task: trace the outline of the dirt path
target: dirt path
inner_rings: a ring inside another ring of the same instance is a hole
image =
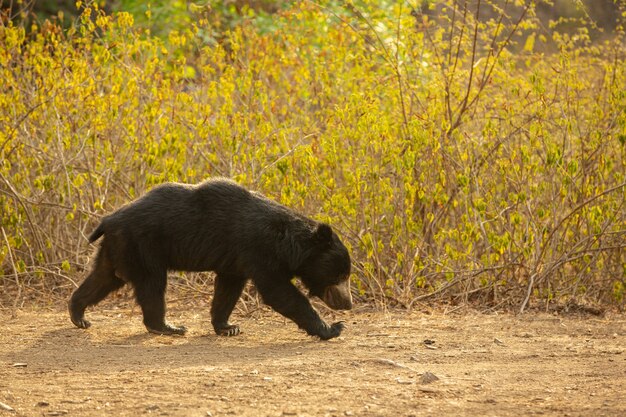
[[[145,415],[178,416],[427,416],[431,415],[510,416],[541,414],[550,415],[611,416],[626,415],[626,316],[616,315],[603,318],[583,318],[538,314],[521,316],[468,314],[464,315],[351,312],[338,317],[347,321],[348,328],[342,337],[326,343],[311,339],[274,313],[264,310],[255,318],[235,317],[245,333],[235,338],[218,337],[209,332],[208,313],[195,314],[177,308],[167,314],[172,322],[187,325],[191,332],[184,338],[147,335],[137,311],[99,308],[88,313],[94,325],[87,331],[72,328],[65,312],[18,311],[15,317],[1,312],[0,353],[0,402],[14,409],[10,412],[0,407],[0,415],[51,416],[130,416]],[[422,381],[427,371],[440,379],[429,384]]]

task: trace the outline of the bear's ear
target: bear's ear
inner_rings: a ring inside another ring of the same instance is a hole
[[[330,226],[324,223],[319,223],[321,224],[318,224],[314,232],[314,236],[317,241],[324,243],[331,243],[332,241],[332,230]]]

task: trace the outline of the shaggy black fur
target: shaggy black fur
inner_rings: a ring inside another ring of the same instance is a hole
[[[111,292],[128,283],[132,284],[148,330],[158,334],[184,334],[187,329],[167,324],[165,320],[165,297],[167,270],[202,271],[216,271],[215,292],[211,309],[212,324],[218,335],[239,335],[239,327],[229,323],[228,319],[248,279],[252,280],[265,302],[282,315],[292,320],[309,334],[329,339],[340,335],[344,323],[325,324],[307,298],[290,282],[294,276],[298,276],[313,296],[318,296],[334,309],[350,309],[352,304],[349,288],[350,258],[347,249],[328,225],[311,220],[257,193],[251,192],[229,180],[215,179],[196,185],[169,183],[158,186],[142,197],[104,218],[89,239],[91,243],[104,236],[93,270],[72,296],[69,303],[70,318],[77,327],[86,328],[91,324],[83,317],[86,307],[97,304]]]

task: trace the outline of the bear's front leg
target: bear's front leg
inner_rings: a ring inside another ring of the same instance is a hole
[[[293,321],[302,329],[306,331],[309,335],[316,336],[323,340],[328,340],[339,336],[344,328],[343,322],[339,322],[329,325],[322,320],[317,312],[311,305],[308,299],[289,281],[276,283],[266,283],[263,281],[254,281],[265,303],[271,307],[277,312]]]

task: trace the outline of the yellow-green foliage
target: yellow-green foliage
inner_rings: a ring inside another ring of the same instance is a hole
[[[626,72],[623,27],[605,40],[591,42],[583,26],[575,35],[555,34],[551,40],[539,31],[531,7],[519,17],[476,19],[476,10],[438,6],[437,19],[395,2],[382,8],[361,3],[360,9],[302,2],[274,15],[271,31],[260,30],[245,18],[217,44],[202,42],[208,23],[203,17],[185,29],[157,39],[136,26],[130,13],[107,15],[96,8],[87,8],[78,22],[66,32],[50,22],[27,29],[4,22],[0,28],[0,203],[1,217],[0,272],[3,285],[15,282],[48,289],[68,285],[64,277],[80,280],[88,249],[85,238],[102,216],[164,181],[197,182],[216,175],[229,177],[337,228],[353,253],[355,290],[365,299],[380,301],[392,299],[406,305],[432,294],[467,299],[477,295],[489,303],[563,300],[583,296],[596,300],[623,303],[626,277]],[[551,55],[534,52],[540,42],[554,42],[560,52]]]

